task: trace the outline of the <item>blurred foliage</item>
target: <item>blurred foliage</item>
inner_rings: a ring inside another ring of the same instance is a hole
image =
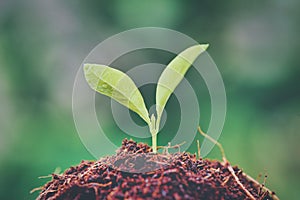
[[[112,35],[131,28],[147,26],[160,26],[173,29],[185,33],[200,42],[210,42],[209,53],[214,59],[222,74],[227,91],[228,107],[226,123],[220,139],[227,153],[228,158],[233,164],[237,164],[254,177],[259,173],[268,173],[267,186],[275,190],[282,199],[299,199],[299,189],[300,149],[298,143],[300,139],[300,105],[299,78],[300,72],[298,50],[300,46],[299,31],[300,14],[298,10],[300,4],[297,0],[235,1],[214,2],[206,0],[188,2],[173,0],[143,2],[138,0],[122,1],[71,1],[5,0],[0,2],[0,159],[0,199],[34,199],[38,193],[30,195],[30,190],[43,184],[48,180],[37,178],[51,173],[58,167],[64,169],[79,162],[83,159],[93,159],[80,141],[73,122],[71,106],[72,86],[78,68],[88,52],[99,42]],[[201,125],[205,131],[210,119],[209,99],[206,93],[201,104]],[[209,158],[221,158],[216,148],[210,153]],[[169,106],[176,107],[176,100],[173,96],[174,100]],[[200,86],[201,90],[205,95],[205,87]],[[196,145],[189,150],[196,152]],[[163,139],[171,138],[158,135]],[[204,139],[197,135],[197,139]]]

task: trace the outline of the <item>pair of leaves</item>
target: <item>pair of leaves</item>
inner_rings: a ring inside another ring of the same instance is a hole
[[[110,97],[135,112],[148,124],[150,128],[153,127],[158,130],[162,113],[165,106],[170,96],[183,78],[189,68],[199,55],[207,49],[208,45],[196,45],[186,49],[174,58],[168,65],[161,75],[158,82],[156,92],[156,103],[157,121],[153,123],[154,120],[149,118],[149,114],[144,102],[144,100],[140,92],[130,77],[118,70],[105,65],[91,64],[85,64],[84,67],[85,76],[88,83],[93,90]]]

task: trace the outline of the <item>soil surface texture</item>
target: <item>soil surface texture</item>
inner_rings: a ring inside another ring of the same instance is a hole
[[[274,193],[267,190],[259,184],[251,179],[237,167],[231,167],[232,171],[228,169],[229,163],[223,163],[218,161],[205,159],[197,159],[196,155],[178,152],[173,154],[163,153],[153,154],[151,149],[147,144],[137,143],[135,141],[124,139],[122,145],[115,155],[102,158],[97,161],[82,161],[79,165],[69,168],[62,174],[52,174],[52,180],[43,186],[37,200],[49,200],[58,199],[62,200],[125,199],[194,199],[198,200],[203,199],[207,200],[252,199],[276,199]],[[235,179],[238,178],[240,183]]]

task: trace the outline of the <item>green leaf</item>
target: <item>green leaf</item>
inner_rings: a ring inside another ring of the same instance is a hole
[[[156,94],[156,106],[157,116],[156,129],[158,129],[160,122],[161,116],[164,108],[170,96],[181,81],[183,78],[185,74],[197,57],[207,49],[209,45],[208,44],[205,44],[201,45],[197,45],[190,47],[183,51],[173,59],[162,73],[160,77],[157,85]]]
[[[84,69],[85,77],[88,83],[92,89],[115,100],[126,107],[135,112],[148,124],[150,123],[149,115],[145,105],[144,100],[140,92],[131,78],[124,73],[118,70],[104,65],[92,64],[84,64]]]

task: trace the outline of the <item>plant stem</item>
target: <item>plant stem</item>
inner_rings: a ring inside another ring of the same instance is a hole
[[[152,137],[152,147],[153,153],[157,153],[157,135],[158,129],[156,127],[156,120],[154,115],[152,114],[150,119],[151,121],[149,126],[151,135]]]
[[[154,132],[152,135],[152,145],[153,153],[157,153],[157,133]]]

